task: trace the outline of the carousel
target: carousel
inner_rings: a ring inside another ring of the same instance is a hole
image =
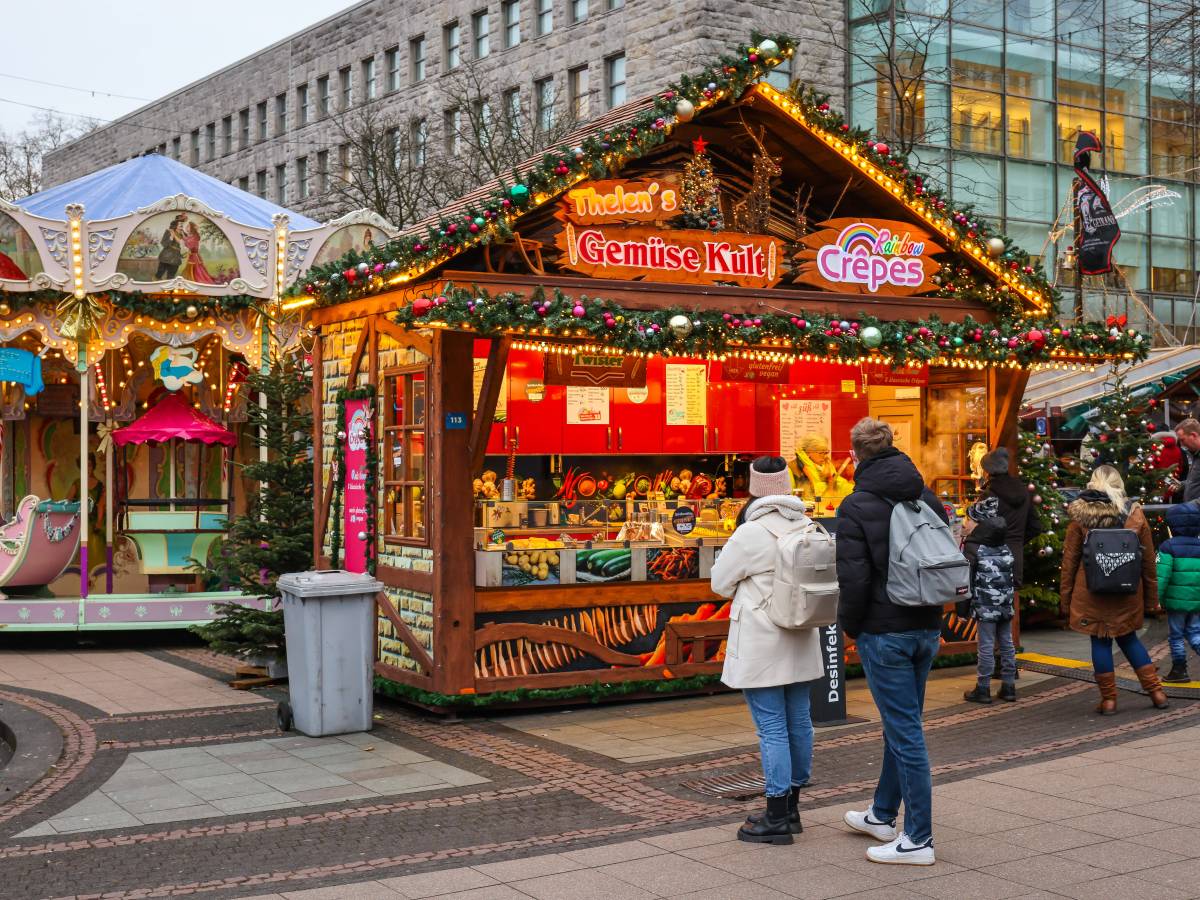
[[[356,213],[322,225],[161,156],[139,157],[10,204],[0,202],[0,520],[0,629],[29,631],[185,627],[210,620],[222,602],[265,603],[205,578],[202,565],[219,547],[229,517],[245,509],[239,464],[259,454],[246,423],[246,376],[264,365],[272,349],[292,349],[305,335],[280,298],[288,284],[312,266],[390,239],[395,230],[371,213]]]

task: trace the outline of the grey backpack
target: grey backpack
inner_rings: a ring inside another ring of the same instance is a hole
[[[804,629],[829,626],[836,621],[839,590],[836,574],[836,554],[834,538],[821,524],[811,523],[778,536],[777,557],[771,598],[765,609],[768,618],[778,627],[788,629]]]
[[[893,501],[884,497],[893,506],[890,521],[889,557],[887,591],[890,601],[896,605],[910,607],[935,607],[957,602],[970,596],[970,563],[960,551],[946,523],[922,500]]]

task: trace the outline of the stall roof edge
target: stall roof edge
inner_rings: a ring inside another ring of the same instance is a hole
[[[1022,402],[1023,409],[1036,409],[1058,407],[1064,412],[1097,399],[1108,393],[1107,386],[1111,379],[1111,369],[1106,366],[1097,370],[1066,375],[1057,371],[1045,371],[1031,375]],[[1126,375],[1126,385],[1133,390],[1166,377],[1200,368],[1200,344],[1151,349],[1147,359]]]

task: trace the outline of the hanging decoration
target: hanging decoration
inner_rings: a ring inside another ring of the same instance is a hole
[[[1108,274],[1113,268],[1112,253],[1121,233],[1116,217],[1102,187],[1097,183],[1090,170],[1092,153],[1103,153],[1103,146],[1094,132],[1081,131],[1077,139],[1073,161],[1078,184],[1075,199],[1079,228],[1075,238],[1075,247],[1080,273],[1086,275]]]
[[[347,466],[346,451],[349,435],[345,428],[347,404],[364,400],[369,401],[370,419],[375,421],[374,399],[376,395],[373,387],[340,390],[336,396],[338,430],[334,444],[333,479],[334,488],[330,506],[330,563],[333,568],[339,568],[339,557],[345,544],[343,520],[347,478]],[[376,541],[378,462],[377,441],[367,440],[366,445],[364,489],[366,497],[365,529],[361,537],[366,547],[366,572],[375,575],[377,562]]]
[[[197,367],[198,353],[196,347],[173,347],[166,345],[158,345],[150,355],[150,363],[155,379],[161,382],[169,391],[176,392],[188,384],[200,384],[203,380],[203,372]]]
[[[93,296],[107,301],[115,309],[128,310],[138,315],[164,322],[218,316],[227,316],[261,304],[261,300],[245,295],[177,298],[152,296],[137,292],[108,291]],[[58,291],[11,292],[0,289],[0,317],[28,310],[39,304],[59,304],[63,295]]]
[[[720,203],[720,186],[707,153],[708,143],[701,136],[692,141],[693,156],[684,166],[680,191],[682,212],[679,221],[682,227],[720,231],[724,226]]]

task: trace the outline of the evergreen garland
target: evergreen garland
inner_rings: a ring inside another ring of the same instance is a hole
[[[212,316],[224,316],[257,307],[265,301],[246,295],[233,295],[221,297],[185,296],[174,298],[148,295],[138,291],[107,291],[103,295],[115,309],[126,310],[161,322],[177,320],[197,320]],[[48,290],[29,292],[19,292],[0,289],[0,302],[8,306],[10,311],[18,312],[34,308],[38,304],[56,305],[64,296],[61,292]],[[189,307],[195,308],[196,314],[190,317],[187,311]]]

